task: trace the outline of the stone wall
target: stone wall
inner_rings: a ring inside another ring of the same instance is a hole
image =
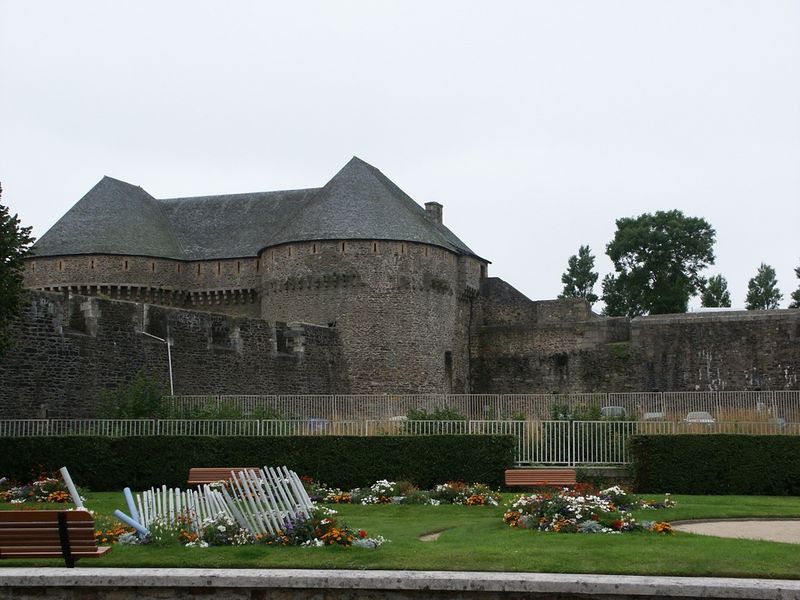
[[[471,303],[478,289],[484,263],[476,259],[457,255],[436,246],[406,242],[358,240],[352,241],[294,243],[270,248],[262,253],[262,314],[265,319],[277,321],[303,320],[318,324],[333,324],[341,335],[353,393],[465,393],[469,387],[469,355],[468,351]]]
[[[30,258],[26,260],[25,287],[37,290],[72,291],[80,294],[206,310],[241,316],[258,317],[260,313],[259,282],[259,260],[253,257],[211,261],[184,261],[140,256],[84,255],[74,256]]]
[[[800,310],[751,311],[654,316],[634,319],[601,317],[592,313],[585,302],[572,300],[533,302],[501,280],[489,279],[482,284],[479,312],[471,346],[473,393],[562,393],[632,391],[763,390],[800,389]]]
[[[141,331],[172,340],[172,362],[176,394],[293,394],[348,393],[349,388],[339,335],[335,329],[308,325],[278,325],[258,319],[238,318],[218,314],[47,292],[31,292],[22,316],[7,332],[14,342],[7,355],[0,361],[0,418],[33,418],[46,413],[51,416],[92,416],[100,392],[128,380],[140,370],[157,378],[166,390],[169,382],[166,348],[164,343],[143,335]]]

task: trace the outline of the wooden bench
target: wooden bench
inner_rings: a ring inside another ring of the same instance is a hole
[[[88,511],[44,510],[2,510],[0,514],[0,559],[9,558],[63,558],[67,567],[72,568],[79,558],[98,558],[111,550],[110,546],[98,547],[96,542],[94,518]]]
[[[213,483],[222,480],[230,480],[232,471],[237,472],[247,470],[259,471],[257,467],[198,467],[196,468],[190,468],[187,484],[191,486]]]
[[[576,484],[576,471],[572,468],[518,468],[505,470],[505,486],[522,486],[526,487],[547,486],[567,486]]]

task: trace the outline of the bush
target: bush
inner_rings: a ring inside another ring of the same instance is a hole
[[[665,491],[692,494],[790,495],[800,495],[800,436],[772,436],[707,434],[709,435],[661,435],[639,436],[632,438],[635,486],[637,491]]]
[[[108,419],[125,419],[158,418],[165,416],[162,398],[164,391],[158,381],[140,370],[130,382],[121,385],[100,395],[100,417]]]
[[[0,475],[21,480],[30,479],[31,472],[68,466],[75,483],[96,491],[120,490],[126,486],[139,490],[155,486],[185,487],[189,467],[235,467],[286,466],[299,473],[344,489],[367,486],[380,479],[406,480],[425,488],[449,480],[481,481],[497,487],[503,482],[503,471],[513,465],[515,440],[512,436],[490,436],[442,435],[438,436],[387,436],[365,437],[304,436],[288,437],[47,437],[6,439],[0,458]]]

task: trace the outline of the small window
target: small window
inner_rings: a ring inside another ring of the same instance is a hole
[[[201,265],[199,262],[197,265],[197,275],[200,275],[201,273]]]
[[[481,279],[485,278],[486,276],[486,267],[485,265],[481,265],[480,268],[480,275]]]
[[[425,246],[424,251],[424,256],[426,256],[427,257],[429,253],[428,248],[429,247]]]
[[[345,253],[345,242],[341,242],[341,252],[344,253]]]
[[[260,268],[260,260],[258,259],[257,258],[255,264],[256,272],[259,272]]]
[[[312,253],[316,254],[317,252],[317,247],[316,243],[313,243],[312,246]]]
[[[241,272],[241,262],[239,261],[237,261],[237,274]]]
[[[221,264],[219,261],[217,264],[217,274],[219,275],[221,272]]]
[[[124,269],[126,272],[129,268],[129,265],[128,260],[125,260],[124,263]]]
[[[63,261],[59,261],[58,263],[58,267],[59,271],[62,271],[63,269]]]
[[[177,265],[177,273],[180,273],[181,271],[181,265],[179,262]]]
[[[377,251],[377,242],[373,242],[373,253],[376,253]]]
[[[155,262],[151,262],[151,271],[154,272],[155,272],[156,268]]]
[[[292,249],[290,245],[288,248],[288,256],[291,257],[292,255]]]
[[[90,267],[92,270],[95,269],[95,261],[96,260],[92,259],[90,261]]]
[[[403,243],[401,243],[401,254],[404,254],[405,252],[405,244]]]

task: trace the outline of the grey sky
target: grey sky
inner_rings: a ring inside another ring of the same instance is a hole
[[[707,219],[717,231],[716,264],[707,273],[727,276],[735,306],[743,307],[747,281],[763,261],[776,268],[785,307],[798,284],[793,271],[800,259],[800,1],[538,2],[85,2],[0,2],[0,175],[4,202],[40,235],[105,174],[140,185],[157,198],[321,186],[355,154],[374,165],[420,203],[433,200],[443,203],[445,223],[476,252],[494,262],[489,273],[503,278],[535,300],[556,297],[568,256],[589,243],[602,276],[613,268],[604,253],[619,217],[675,208]]]

